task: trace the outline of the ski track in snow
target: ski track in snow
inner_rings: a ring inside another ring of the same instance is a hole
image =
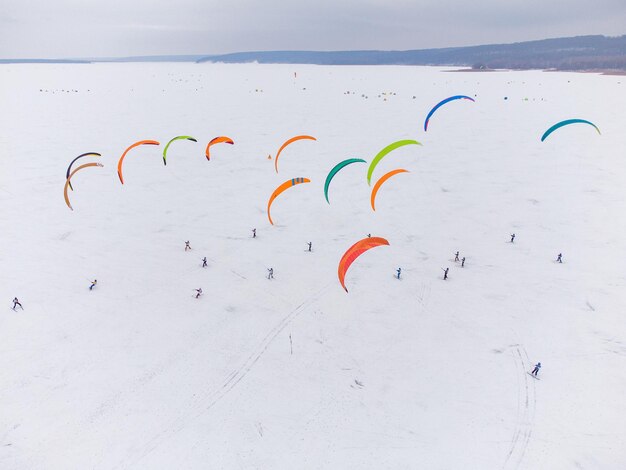
[[[513,435],[511,445],[502,468],[504,469],[519,469],[522,463],[532,434],[536,406],[535,383],[530,383],[527,371],[527,365],[530,362],[524,346],[519,344],[509,346],[515,350],[513,351],[518,377],[518,393],[517,416],[516,428]]]
[[[293,321],[319,299],[333,282],[329,282],[315,293],[306,299],[293,309],[276,324],[265,336],[261,342],[247,358],[243,364],[226,377],[221,386],[201,395],[191,402],[187,409],[169,423],[160,431],[146,442],[142,447],[112,468],[121,469],[136,465],[159,446],[162,442],[183,430],[186,426],[199,417],[210,410],[236,386],[251,370],[267,350],[275,338]]]

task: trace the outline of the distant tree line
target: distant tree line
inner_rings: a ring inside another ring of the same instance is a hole
[[[626,70],[626,35],[617,37],[593,36],[584,36],[541,40],[516,43],[452,48],[412,50],[404,51],[269,51],[236,53],[203,57],[197,62],[210,62],[243,63],[248,62],[335,65],[408,65],[463,66],[475,69],[494,69],[498,68],[517,69],[597,70],[603,69]]]

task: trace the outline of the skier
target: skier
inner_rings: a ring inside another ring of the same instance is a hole
[[[541,363],[539,361],[534,367],[533,371],[530,373],[536,377],[541,367]]]
[[[448,274],[449,268],[442,268],[443,272],[444,270],[444,275],[443,279],[446,280],[448,279]]]
[[[454,261],[457,262],[459,261],[459,252],[458,250],[455,254],[455,258]]]
[[[400,279],[401,274],[401,270],[400,266],[397,270],[397,279]]]
[[[90,292],[95,287],[97,283],[97,279],[94,279],[91,284],[89,288]]]
[[[273,279],[273,268],[268,268],[268,274],[267,278],[269,279]]]
[[[312,242],[308,242],[308,251],[311,252],[312,250]]]
[[[556,259],[557,262],[562,263],[562,253],[559,253],[557,257],[557,261]]]
[[[15,310],[16,310],[16,306],[19,305],[22,310],[24,310],[22,305],[19,301],[17,297],[16,296],[13,300],[14,305],[13,305],[12,309]]]
[[[512,235],[511,233],[511,236],[510,243],[514,243],[515,236],[516,236],[514,232]]]
[[[252,238],[256,238],[256,228],[253,228],[252,231]]]
[[[190,242],[189,241],[185,241],[185,251],[191,250]]]
[[[464,256],[461,260],[461,267],[464,267],[464,264],[466,259]]]
[[[367,236],[369,239],[371,237],[371,233],[368,233]]]
[[[195,298],[198,299],[202,294],[202,290],[203,289],[199,288],[194,290],[198,293],[196,293]]]
[[[207,260],[206,255],[202,260],[203,264],[202,265],[203,268],[207,267]]]

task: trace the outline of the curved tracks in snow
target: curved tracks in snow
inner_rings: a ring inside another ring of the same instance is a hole
[[[517,422],[508,453],[502,467],[503,470],[510,469],[518,469],[521,465],[532,434],[536,405],[535,383],[530,378],[527,373],[527,365],[530,362],[526,351],[523,345],[517,344],[511,345],[517,371],[518,381],[518,388]]]

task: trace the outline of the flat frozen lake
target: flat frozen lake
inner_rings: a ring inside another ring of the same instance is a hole
[[[0,297],[7,307],[0,317],[0,468],[13,469],[521,469],[624,468],[626,464],[626,321],[626,131],[626,77],[542,72],[450,73],[440,68],[346,66],[165,64],[0,65],[0,101]],[[374,170],[374,181],[393,169],[407,169],[382,185],[372,212],[366,174],[369,163],[382,148],[404,138],[423,144],[402,147],[386,156]],[[338,284],[337,265],[345,250],[369,233],[390,242],[358,257],[346,275],[347,292]],[[103,168],[88,168],[74,175],[70,211],[62,198],[68,162],[84,152],[98,152]],[[278,185],[297,176],[312,180],[282,193],[272,205],[273,227],[267,219],[267,199]],[[581,124],[562,127],[542,143],[539,138],[553,123],[572,118],[590,119],[602,132]],[[329,169],[346,158],[364,158],[334,176],[326,203],[323,188]],[[130,144],[148,138],[162,145],[136,147],[124,159],[124,186],[117,177],[118,158]],[[440,100],[459,93],[473,97],[443,105],[423,131],[425,114]],[[276,174],[273,158],[283,142],[302,133],[318,139],[295,142],[282,152]],[[212,146],[210,162],[203,156],[208,141],[226,135],[236,143]],[[197,138],[172,142],[164,166],[161,152],[168,141],[179,134]],[[543,364],[538,382],[526,374],[538,360]],[[10,300],[17,295],[25,309],[13,312]],[[467,262],[463,269],[453,258],[457,249]]]

